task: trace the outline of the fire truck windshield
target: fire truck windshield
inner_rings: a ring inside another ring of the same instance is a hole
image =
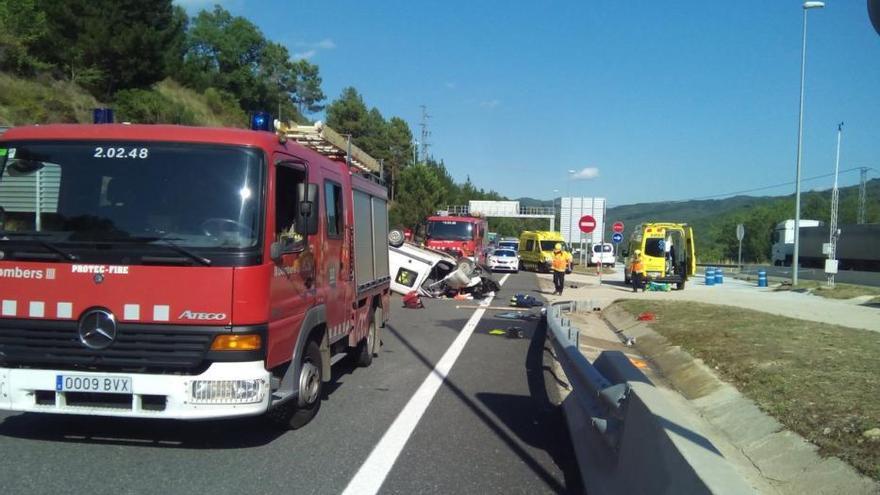
[[[427,227],[427,235],[430,239],[439,240],[445,240],[468,241],[473,239],[473,224],[469,222],[451,221],[429,221]]]
[[[166,143],[100,142],[28,142],[24,143],[4,143],[0,158],[0,240],[39,240],[42,244],[70,248],[117,242],[130,247],[136,240],[155,239],[166,247],[172,238],[176,246],[222,250],[249,248],[258,245],[262,195],[261,178],[262,153],[257,150],[227,146]]]

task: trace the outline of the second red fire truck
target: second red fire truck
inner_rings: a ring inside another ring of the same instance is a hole
[[[427,223],[425,241],[425,247],[446,252],[458,258],[469,258],[476,262],[483,263],[485,259],[485,250],[488,244],[488,224],[486,218],[482,217],[460,216],[448,216],[439,215],[427,217]]]

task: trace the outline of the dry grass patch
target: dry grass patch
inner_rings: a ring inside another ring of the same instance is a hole
[[[836,283],[833,288],[827,286],[826,282],[812,281],[799,281],[797,288],[792,287],[789,283],[781,285],[774,290],[778,291],[793,290],[808,292],[818,296],[833,299],[849,299],[861,296],[880,296],[880,287],[875,287],[851,284],[846,284]]]
[[[688,302],[628,300],[620,303],[623,308],[635,315],[648,311],[656,314],[657,320],[650,323],[652,328],[716,370],[720,377],[733,385],[788,428],[817,445],[823,455],[833,455],[847,461],[864,474],[880,480],[880,439],[869,439],[864,432],[880,427],[880,333],[789,318],[745,309]]]

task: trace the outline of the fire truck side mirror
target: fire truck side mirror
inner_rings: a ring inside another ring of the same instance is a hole
[[[296,220],[297,225],[296,230],[306,235],[312,235],[317,234],[318,230],[318,191],[318,186],[315,184],[298,184],[297,196],[301,199],[299,206],[300,215]]]
[[[282,259],[282,246],[280,242],[273,242],[270,246],[270,258],[276,261]]]

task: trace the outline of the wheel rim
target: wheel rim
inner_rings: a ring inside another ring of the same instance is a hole
[[[302,366],[302,370],[300,375],[299,388],[299,394],[305,404],[310,405],[317,400],[320,387],[320,373],[318,368],[310,362],[305,362]]]
[[[374,349],[375,337],[376,327],[375,322],[372,322],[369,329],[367,337],[367,352],[372,354]]]

